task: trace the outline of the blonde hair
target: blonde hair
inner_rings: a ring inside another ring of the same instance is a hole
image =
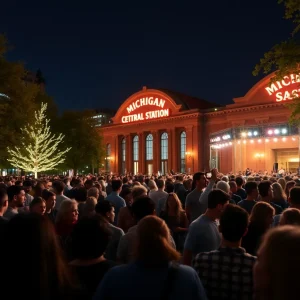
[[[168,196],[167,200],[166,201],[165,207],[165,211],[167,214],[169,209],[169,205],[168,203],[169,197],[173,197],[175,199],[176,203],[176,212],[175,212],[177,217],[180,218],[181,213],[184,211],[182,207],[181,201],[179,199],[176,193],[170,193]]]
[[[148,195],[147,194],[147,189],[142,185],[138,185],[140,186],[135,186],[132,188],[132,192],[131,193],[133,198],[133,202],[134,201],[138,198],[142,196]]]
[[[69,213],[74,205],[76,206],[76,210],[78,208],[78,204],[76,200],[68,199],[64,199],[66,200],[63,200],[57,214],[56,219],[56,223],[60,222],[64,220],[66,216],[66,213]]]
[[[97,187],[93,187],[89,189],[87,193],[87,196],[90,197],[96,197],[97,193],[99,197],[100,193],[100,192],[98,188]]]
[[[277,182],[281,185],[282,189],[285,190],[286,184],[286,180],[283,178],[279,178]]]
[[[295,208],[288,208],[290,209],[286,209],[282,214],[280,218],[280,225],[296,225],[300,226],[300,210],[299,210]]]
[[[155,216],[146,216],[138,223],[137,232],[137,241],[136,258],[144,262],[147,266],[152,267],[159,266],[168,262],[173,261],[178,261],[180,258],[180,253],[173,248],[170,243],[171,237],[169,229],[165,222],[161,219]]]
[[[153,180],[149,180],[148,185],[148,186],[150,190],[154,190],[157,191],[158,189],[155,181]]]
[[[276,202],[277,199],[278,201],[284,199],[282,200],[287,200],[287,197],[281,185],[277,182],[276,182],[272,184],[273,192],[273,198]]]
[[[263,241],[258,251],[258,255],[263,259],[263,265],[266,272],[268,272],[269,285],[266,291],[269,295],[263,295],[265,299],[280,300],[284,299],[293,300],[299,299],[300,290],[298,274],[300,267],[300,228],[298,227],[285,225],[287,226],[280,226],[270,230],[264,237]]]
[[[86,216],[90,216],[94,214],[95,214],[95,207],[97,203],[97,199],[96,198],[91,196],[92,197],[88,197],[84,205],[83,214],[82,218],[83,217]]]
[[[250,217],[250,222],[259,224],[261,225],[266,224],[266,217],[269,216],[273,215],[275,214],[275,210],[269,203],[263,202],[259,202],[255,204],[252,210]]]

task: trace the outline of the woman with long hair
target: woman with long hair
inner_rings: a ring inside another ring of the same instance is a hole
[[[292,226],[280,226],[269,231],[266,235],[258,251],[258,258],[253,270],[254,286],[254,300],[280,300],[284,299],[293,300],[298,300],[300,294],[299,277],[296,275],[299,273],[300,265],[300,228]]]
[[[250,217],[250,221],[247,234],[243,237],[242,242],[242,247],[246,249],[246,252],[252,255],[256,255],[256,252],[261,242],[262,237],[267,231],[270,227],[273,222],[273,218],[275,214],[275,210],[269,203],[263,202],[259,202],[254,205]]]
[[[283,210],[287,208],[288,206],[287,197],[284,191],[284,190],[281,185],[277,182],[276,182],[272,184],[273,194],[273,202],[281,207]]]
[[[183,247],[185,236],[188,230],[188,220],[185,212],[182,208],[182,205],[176,193],[170,193],[168,196],[165,207],[165,209],[161,212],[160,216],[166,223],[171,231],[173,237],[178,250],[181,251]]]
[[[292,180],[290,182],[289,180],[286,184],[285,191],[285,193],[287,197],[288,200],[289,197],[290,189],[295,186],[296,182]]]
[[[180,254],[170,245],[170,232],[165,222],[161,219],[155,216],[146,216],[138,223],[137,232],[137,244],[135,261],[127,265],[118,266],[108,271],[108,272],[101,282],[93,299],[118,299],[122,298],[127,299],[188,299],[190,300],[199,299],[206,299],[205,291],[197,274],[191,267],[180,265],[177,263],[180,258]]]
[[[5,249],[1,246],[3,252],[1,266],[5,273],[1,281],[2,286],[9,290],[9,299],[34,299],[49,300],[78,299],[76,295],[78,291],[75,282],[64,258],[52,225],[49,219],[34,213],[20,214],[11,219],[6,228],[6,232],[3,238],[3,243],[5,243]],[[21,249],[27,249],[23,253]]]

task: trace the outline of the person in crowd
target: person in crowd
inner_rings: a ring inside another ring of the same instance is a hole
[[[242,198],[242,199],[246,199],[247,195],[245,190],[243,189],[244,181],[243,177],[241,176],[237,176],[235,179],[237,185],[237,189],[236,194]]]
[[[23,188],[25,192],[25,201],[24,205],[25,207],[29,207],[31,201],[32,201],[34,197],[30,194],[32,191],[32,186],[33,184],[31,180],[24,180],[23,184]]]
[[[5,275],[1,279],[1,283],[9,292],[9,296],[3,296],[3,298],[12,299],[37,299],[78,300],[85,299],[82,294],[65,260],[64,259],[55,234],[54,229],[49,219],[37,214],[26,213],[28,214],[19,214],[12,218],[8,224],[6,229],[4,238],[6,246],[0,250],[1,256],[6,258],[1,261],[1,266],[5,271]],[[31,251],[26,251],[26,257],[20,260],[20,249],[31,249]]]
[[[234,204],[236,204],[234,200],[231,198],[232,194],[231,196],[230,186],[228,182],[221,180],[222,181],[218,181],[216,185],[216,189],[219,189],[230,195],[230,199],[229,203]]]
[[[273,190],[271,181],[269,181],[265,180],[265,181],[260,182],[258,186],[260,198],[261,201],[268,203],[272,206],[275,210],[276,215],[282,213],[283,209],[278,205],[273,202]]]
[[[98,190],[102,192],[101,193],[103,196],[105,200],[107,196],[106,188],[106,184],[104,180],[102,178],[101,180],[100,178],[99,183],[101,187],[102,188]]]
[[[30,203],[29,208],[31,213],[36,213],[42,215],[44,215],[46,211],[46,204],[45,200],[41,197],[35,197]]]
[[[174,185],[174,191],[177,195],[180,201],[181,201],[182,207],[185,207],[185,203],[187,194],[188,194],[186,189],[185,188],[183,184],[184,180],[183,176],[181,175],[177,175],[176,177],[176,181]]]
[[[170,193],[167,199],[166,205],[160,216],[166,223],[170,230],[176,245],[178,251],[182,251],[183,249],[184,242],[188,228],[189,223],[185,212],[182,208],[181,202],[178,197],[176,193]]]
[[[290,208],[294,208],[300,210],[300,187],[294,187],[289,190],[289,199],[288,199],[290,204]],[[277,215],[275,215],[274,218],[273,223],[273,227],[275,227],[279,224],[281,216],[281,214]]]
[[[245,248],[248,253],[252,255],[256,255],[257,250],[261,242],[263,236],[271,226],[275,212],[275,210],[269,203],[265,202],[257,202],[253,208],[250,217],[250,222],[247,234],[243,237],[242,242],[242,247]]]
[[[91,217],[96,214],[95,209],[98,200],[97,199],[97,198],[90,196],[91,197],[87,197],[85,204],[83,208],[82,215],[82,217]]]
[[[99,200],[100,194],[100,192],[98,188],[94,186],[95,187],[93,187],[88,190],[87,191],[87,197],[92,197],[96,198],[97,202],[101,200]],[[101,197],[102,202],[104,199],[104,197]]]
[[[88,179],[84,182],[84,186],[86,190],[87,191],[93,187],[94,187],[94,185],[93,180],[89,179]]]
[[[169,244],[170,236],[168,228],[164,221],[155,216],[145,216],[139,223],[136,230],[137,247],[135,261],[129,264],[116,267],[110,270],[103,279],[96,292],[93,300],[104,299],[118,299],[122,298],[127,299],[180,299],[199,300],[206,299],[205,292],[200,280],[195,271],[190,267],[172,263],[180,260],[180,254]],[[144,200],[139,198],[134,204]],[[154,201],[153,206],[154,211]]]
[[[273,196],[273,203],[279,206],[284,210],[287,208],[288,208],[289,205],[287,201],[287,197],[281,185],[277,182],[276,182],[272,184]],[[281,178],[281,179],[285,180],[282,178]]]
[[[99,193],[99,197],[97,198],[97,202],[102,201],[104,201],[107,196],[107,195],[104,191],[103,193],[102,186],[99,182],[95,182],[94,185],[94,187],[98,189]],[[88,195],[89,197],[89,192]]]
[[[106,201],[110,201],[113,205],[115,210],[115,216],[114,225],[118,224],[117,223],[118,217],[119,212],[121,208],[126,206],[126,203],[124,199],[119,196],[120,193],[122,189],[122,181],[120,180],[112,180],[111,187],[112,185],[112,192],[107,196]]]
[[[248,215],[246,211],[238,206],[230,204],[226,206],[220,218],[220,231],[222,234],[222,243],[219,249],[209,252],[205,252],[198,254],[193,262],[193,267],[197,272],[203,284],[207,294],[208,299],[212,300],[233,299],[247,299],[252,300],[253,294],[253,285],[252,272],[256,257],[249,254],[241,247],[242,237],[247,233],[248,223]]]
[[[52,184],[52,187],[53,191],[56,195],[56,200],[55,209],[58,211],[61,205],[64,200],[68,200],[69,198],[64,195],[64,190],[66,186],[65,186],[64,182],[59,180],[55,180]]]
[[[60,239],[63,249],[68,257],[69,259],[70,257],[70,237],[75,224],[77,223],[79,214],[78,211],[78,205],[76,201],[71,199],[67,199],[62,202],[57,214],[56,219],[55,228],[56,232]]]
[[[133,186],[132,191],[131,189],[132,198],[133,202],[137,199],[141,197],[143,197],[147,196],[148,191],[143,185],[139,184],[140,185]]]
[[[296,183],[295,181],[289,181],[286,183],[285,192],[285,193],[287,197],[287,199],[289,199],[289,195],[290,189],[294,187]]]
[[[221,214],[226,206],[229,202],[230,196],[224,192],[220,190],[214,190],[209,193],[208,198],[208,207],[205,213],[198,218],[193,222],[190,225],[187,237],[185,241],[183,256],[183,263],[187,265],[191,265],[192,260],[197,254],[202,252],[206,252],[218,249],[221,243],[221,238],[216,220],[220,218]]]
[[[254,206],[257,202],[258,194],[258,187],[257,182],[253,181],[250,181],[245,184],[245,190],[247,195],[246,199],[242,200],[239,203],[238,201],[238,206],[239,206],[246,210],[248,213],[250,215]]]
[[[109,242],[105,252],[105,257],[110,260],[115,261],[116,261],[117,253],[118,248],[120,240],[124,234],[123,230],[113,225],[114,224],[115,214],[115,209],[113,205],[113,204],[108,201],[101,201],[103,202],[98,202],[95,208],[96,213],[102,217],[107,226],[111,232],[111,238],[110,242]]]
[[[281,226],[285,225],[289,225],[300,226],[300,210],[295,208],[288,208],[280,215],[280,219],[279,224]]]
[[[158,201],[156,204],[156,208],[155,208],[157,217],[158,215],[159,217],[161,213],[165,208],[166,202],[168,197],[170,193],[174,193],[174,184],[172,183],[166,183],[165,188],[165,193],[167,194],[162,194],[162,196]]]
[[[117,226],[123,230],[126,233],[129,229],[130,228],[135,225],[134,219],[132,213],[132,205],[133,201],[132,190],[131,188],[122,188],[120,195],[125,201],[126,202],[126,206],[121,208],[119,212],[117,223]]]
[[[3,233],[7,223],[8,223],[8,219],[4,217],[4,215],[8,207],[8,197],[7,193],[5,189],[0,189],[0,236],[3,236]]]
[[[234,200],[235,204],[236,204],[242,200],[242,198],[236,194],[237,190],[237,185],[235,181],[236,180],[231,180],[227,183],[229,183],[230,189],[231,199]]]
[[[157,191],[153,191],[152,193],[149,193],[149,197],[154,201],[156,208],[156,213],[158,210],[159,200],[163,198],[167,198],[168,194],[169,193],[165,192],[165,181],[162,179],[158,179],[156,183],[157,185]]]
[[[72,190],[72,199],[75,199],[78,205],[79,218],[82,216],[85,208],[85,204],[87,199],[87,192],[88,190],[84,187],[77,187]]]
[[[155,181],[151,179],[150,181],[149,179],[148,185],[149,191],[148,195],[150,198],[150,195],[158,190],[158,189],[157,185]]]
[[[8,207],[4,215],[5,218],[10,219],[14,216],[19,213],[18,208],[20,208],[24,207],[25,199],[25,192],[22,186],[18,186],[12,185],[7,188],[8,202]]]
[[[108,270],[116,265],[113,261],[108,260],[104,257],[104,253],[109,243],[111,235],[111,232],[102,218],[96,215],[89,218],[85,217],[78,221],[72,232],[71,239],[73,257],[74,259],[70,262],[70,266],[74,269],[79,279],[80,284],[88,296],[88,299],[92,299],[98,285]]]
[[[293,226],[280,226],[269,231],[266,235],[261,245],[258,250],[258,258],[253,270],[254,280],[254,300],[283,300],[281,299],[295,300],[299,299],[300,290],[298,274],[300,266],[300,228]]]
[[[279,178],[277,181],[281,186],[283,190],[284,191],[285,191],[286,185],[286,180],[283,178]]]
[[[39,181],[40,182],[37,182],[33,188],[33,197],[42,197],[42,193],[45,188],[45,186],[43,182]]]
[[[49,191],[45,189],[42,194],[42,198],[45,200],[46,204],[46,210],[45,214],[51,221],[54,225],[56,219],[57,211],[55,208],[56,198],[56,194],[53,192]]]

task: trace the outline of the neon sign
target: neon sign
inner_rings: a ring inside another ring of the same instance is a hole
[[[170,116],[170,114],[171,110],[169,108],[165,107],[166,103],[166,100],[150,96],[152,97],[144,97],[133,101],[126,107],[126,111],[128,114],[122,116],[121,118],[121,122],[124,123],[128,123],[140,121],[144,121],[154,119],[166,117]],[[150,110],[146,110],[146,107],[151,107],[160,108],[158,109]],[[139,110],[135,113],[131,113],[137,111],[135,110]]]
[[[275,82],[265,88],[269,96],[272,96],[274,93],[276,97],[276,102],[286,101],[287,100],[291,100],[300,96],[300,86],[299,88],[300,80],[300,75],[290,74],[292,75],[286,76],[283,79],[283,80]],[[297,85],[294,88],[293,85]],[[282,91],[280,90],[285,89]]]

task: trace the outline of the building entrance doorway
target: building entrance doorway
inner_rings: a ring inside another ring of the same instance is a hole
[[[278,164],[278,169],[284,169],[288,172],[297,173],[297,169],[299,166],[299,153],[297,148],[290,148],[288,149],[274,149],[274,154],[275,160]]]

